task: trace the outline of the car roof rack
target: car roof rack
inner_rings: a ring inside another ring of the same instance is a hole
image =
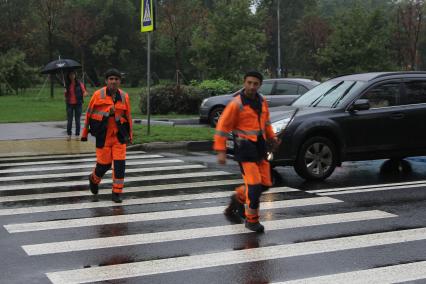
[[[390,76],[397,75],[406,75],[404,74],[411,75],[426,75],[426,71],[398,71],[394,72],[388,72],[379,74],[376,76],[370,79],[370,80],[378,78]]]
[[[356,75],[356,73],[345,73],[347,74],[343,74],[337,75],[333,77],[328,78],[327,80],[330,80],[341,77],[353,75]]]
[[[330,80],[342,77],[350,76],[354,76],[365,75],[364,80],[369,81],[374,79],[397,75],[426,75],[426,71],[396,71],[392,72],[374,72],[356,73],[352,73],[344,74],[329,78],[328,80]]]

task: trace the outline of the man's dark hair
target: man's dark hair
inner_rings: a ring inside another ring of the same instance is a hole
[[[257,71],[253,70],[251,71],[249,71],[245,73],[244,78],[244,82],[247,77],[254,77],[259,79],[261,83],[263,81],[263,77],[261,73]]]
[[[122,74],[121,73],[118,69],[114,68],[112,68],[108,69],[105,73],[105,79],[106,79],[111,76],[115,76],[120,78],[120,79],[122,78]]]

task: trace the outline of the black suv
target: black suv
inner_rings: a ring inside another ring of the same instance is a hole
[[[379,73],[367,73],[342,76],[331,79],[312,89],[297,99],[291,106],[275,108],[271,108],[271,120],[275,132],[282,139],[282,143],[277,151],[270,153],[269,158],[273,166],[293,165],[297,173],[302,177],[309,180],[323,180],[332,174],[336,166],[340,166],[343,161],[383,159],[401,159],[411,156],[426,155],[426,72],[381,72]]]

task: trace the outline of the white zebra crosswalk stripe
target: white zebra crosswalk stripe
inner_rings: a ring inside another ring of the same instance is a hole
[[[0,158],[0,166],[2,162],[25,160],[34,160],[47,159],[66,158],[87,157],[94,157],[95,155],[93,152],[91,153],[87,153],[71,154],[67,154],[47,155],[40,155],[13,157]],[[147,152],[143,151],[127,151],[126,155],[129,156],[139,154],[144,154]]]
[[[211,237],[229,235],[242,234],[251,233],[241,224],[231,225],[220,226],[161,232],[110,237],[48,243],[21,246],[28,255],[38,255],[78,251],[125,246],[146,244]],[[366,211],[308,217],[295,218],[282,220],[265,221],[263,223],[269,231],[332,224],[349,222],[373,220],[396,217],[396,215],[376,210]]]
[[[310,193],[324,195],[337,195],[351,193],[366,192],[379,191],[383,191],[396,189],[413,188],[417,187],[422,188],[420,187],[426,186],[426,180],[421,180],[419,181],[401,182],[397,183],[393,183],[379,184],[359,186],[355,186],[336,188],[332,188],[317,190],[310,190],[306,192]]]
[[[49,221],[25,223],[3,225],[4,227],[9,233],[16,233],[48,230],[92,226],[112,224],[162,220],[200,216],[204,216],[217,214],[221,214],[226,207],[227,206],[219,206],[217,207],[206,207],[200,208],[165,211],[132,214],[112,216],[95,217],[91,218],[70,219],[55,221]],[[327,197],[316,197],[314,198],[309,198],[289,200],[285,200],[270,202],[263,202],[260,210],[285,208],[315,205],[322,205],[342,202],[343,201]]]
[[[172,174],[154,175],[138,177],[126,177],[126,182],[144,181],[167,180],[185,178],[207,177],[221,176],[232,175],[232,173],[221,171],[210,171],[206,172],[198,172],[188,173]],[[25,189],[33,189],[52,188],[66,186],[87,186],[88,184],[87,180],[82,181],[75,181],[59,182],[41,183],[37,183],[13,185],[8,185],[0,186],[0,191],[22,190]],[[113,182],[107,179],[102,181],[103,184],[110,184]]]
[[[37,180],[57,178],[81,177],[85,177],[92,172],[91,170],[88,171],[80,172],[75,171],[71,173],[58,173],[52,174],[36,175],[18,176],[20,177],[15,176],[7,177],[0,177],[0,182],[13,181],[17,179],[20,181],[37,179]],[[159,171],[179,170],[192,169],[203,169],[207,167],[203,165],[180,165],[178,166],[170,166],[154,167],[140,168],[130,169],[126,169],[126,173],[139,173]],[[106,174],[105,177],[112,175],[110,174]]]
[[[54,160],[40,161],[26,162],[4,163],[0,164],[0,167],[7,167],[24,166],[41,165],[62,164],[78,163],[91,162],[96,162],[96,158],[95,157],[93,158],[76,159],[64,160]],[[145,159],[159,158],[163,158],[163,156],[159,155],[152,155],[145,154],[141,155],[134,155],[126,156],[126,160]]]
[[[396,186],[380,187],[364,188],[349,190],[341,189],[343,190],[329,191],[319,192],[317,193],[313,191],[308,191],[311,193],[320,194],[318,195],[327,196],[342,195],[346,194],[361,193],[371,192],[384,191],[394,190],[405,189],[423,189],[426,185],[426,183],[414,183],[416,184],[411,184]]]
[[[159,191],[175,189],[187,189],[209,187],[232,185],[242,184],[244,180],[240,179],[231,179],[227,180],[218,180],[203,182],[179,183],[173,184],[169,184],[151,185],[136,187],[126,187],[123,193],[135,193],[142,192]],[[83,191],[76,191],[56,192],[40,194],[30,194],[7,196],[0,196],[0,203],[5,202],[11,202],[33,200],[41,200],[55,198],[71,197],[84,196],[92,196],[92,194],[88,189]],[[112,193],[107,190],[100,190],[98,195],[109,195]]]
[[[426,261],[413,262],[415,263],[400,264],[383,267],[357,271],[328,275],[282,282],[276,282],[273,284],[327,284],[331,283],[340,284],[338,283],[345,284],[347,283],[356,284],[375,283],[386,284],[398,283],[426,279]]]
[[[285,258],[340,251],[352,249],[364,248],[422,240],[426,240],[426,228],[388,232],[337,238],[323,240],[273,246],[234,251],[230,251],[198,255],[194,255],[155,260],[88,268],[65,271],[46,273],[47,277],[54,283],[84,283],[102,281],[167,273],[181,271],[215,267],[236,264]]]
[[[93,164],[79,164],[81,165],[58,166],[58,165],[50,167],[39,167],[41,166],[26,168],[28,167],[22,168],[16,168],[12,169],[0,170],[0,174],[22,173],[27,172],[39,172],[48,171],[71,170],[76,170],[76,168],[81,169],[87,168],[88,169],[92,169],[96,166]],[[160,159],[150,160],[144,159],[139,161],[126,161],[126,166],[148,165],[161,164],[166,164],[183,163],[183,160],[175,159]]]
[[[116,206],[116,204],[111,201],[105,201],[101,202],[92,202],[69,204],[42,206],[26,207],[22,208],[0,209],[0,216],[6,216],[24,214],[28,214],[59,211],[98,208]],[[220,191],[218,192],[210,193],[188,194],[177,195],[157,197],[148,197],[125,200],[120,206],[126,206],[148,204],[156,203],[175,202],[191,200],[211,199],[216,198],[221,198],[230,196],[230,191]],[[282,188],[273,188],[268,191],[270,193],[280,193],[298,191],[300,190],[284,187]]]

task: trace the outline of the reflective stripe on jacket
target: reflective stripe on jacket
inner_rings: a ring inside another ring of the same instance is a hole
[[[261,95],[261,107],[262,109],[259,122],[259,117],[256,111],[248,104],[244,105],[241,98],[242,94],[238,93],[226,107],[219,119],[214,137],[214,150],[218,151],[222,151],[226,150],[226,141],[230,136],[231,133],[236,136],[256,142],[258,135],[262,135],[265,140],[275,137],[270,121],[269,109],[266,101]]]
[[[96,147],[103,147],[108,136],[112,135],[116,135],[121,144],[125,144],[129,140],[133,139],[132,127],[131,110],[129,98],[128,94],[119,89],[118,91],[120,96],[117,99],[115,105],[112,96],[108,95],[106,87],[102,88],[102,89],[95,91],[91,99],[86,113],[86,117],[82,135],[82,137],[87,137],[89,132],[96,137]]]

